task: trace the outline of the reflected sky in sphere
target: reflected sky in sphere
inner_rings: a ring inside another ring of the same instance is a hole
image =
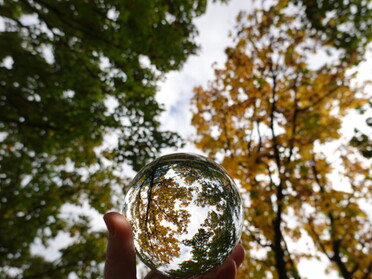
[[[177,153],[160,157],[140,170],[133,180],[125,197],[124,214],[131,222],[134,234],[135,247],[138,255],[144,263],[152,269],[156,269],[163,274],[182,278],[186,278],[202,274],[221,264],[229,255],[241,237],[243,220],[241,198],[234,182],[223,168],[209,159],[199,155],[183,153]]]

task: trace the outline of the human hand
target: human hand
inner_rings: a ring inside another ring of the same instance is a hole
[[[136,263],[132,229],[130,224],[124,216],[118,213],[113,212],[105,214],[104,219],[109,232],[104,275],[105,279],[136,279]],[[243,261],[245,253],[241,244],[238,244],[225,262],[217,268],[203,275],[199,276],[193,279],[235,279],[236,277],[237,269]],[[146,279],[170,279],[170,278],[151,270],[145,278]]]

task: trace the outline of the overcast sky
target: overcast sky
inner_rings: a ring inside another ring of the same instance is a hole
[[[167,75],[165,81],[160,84],[157,100],[165,105],[165,111],[161,117],[161,121],[164,129],[176,131],[181,134],[184,138],[188,138],[192,135],[193,131],[191,124],[190,99],[193,95],[193,88],[200,85],[206,85],[208,81],[213,78],[212,64],[216,62],[221,68],[225,61],[225,56],[224,51],[227,46],[232,45],[232,39],[228,37],[229,32],[232,31],[235,24],[235,19],[239,11],[250,9],[250,0],[231,0],[228,4],[214,3],[210,0],[206,14],[195,20],[200,35],[195,39],[201,47],[197,55],[189,57],[182,70],[178,72],[172,72]],[[181,151],[196,151],[190,143]],[[164,153],[169,152],[166,149]]]

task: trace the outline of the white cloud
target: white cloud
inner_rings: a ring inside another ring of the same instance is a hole
[[[193,88],[200,85],[205,86],[209,80],[213,79],[213,73],[212,64],[217,63],[218,66],[222,67],[225,60],[224,48],[232,44],[232,40],[228,35],[235,25],[235,19],[240,10],[249,8],[250,1],[242,0],[232,0],[227,5],[219,3],[213,4],[210,3],[206,13],[195,21],[200,35],[195,39],[201,48],[196,56],[189,57],[182,70],[178,72],[172,72],[167,75],[165,81],[159,85],[160,90],[157,96],[158,102],[164,104],[165,110],[161,117],[162,129],[175,131],[188,140],[194,132],[191,122],[190,101],[193,95]],[[189,141],[186,146],[181,151],[194,152],[201,153]],[[173,151],[167,149],[162,152],[165,154]]]

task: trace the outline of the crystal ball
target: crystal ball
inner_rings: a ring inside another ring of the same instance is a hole
[[[125,197],[124,208],[124,213],[131,223],[134,235],[134,242],[137,254],[142,261],[149,267],[165,275],[184,278],[200,275],[220,265],[230,254],[240,239],[242,231],[243,222],[241,197],[233,180],[223,168],[208,158],[199,155],[184,153],[177,153],[161,157],[142,168],[131,182]]]

